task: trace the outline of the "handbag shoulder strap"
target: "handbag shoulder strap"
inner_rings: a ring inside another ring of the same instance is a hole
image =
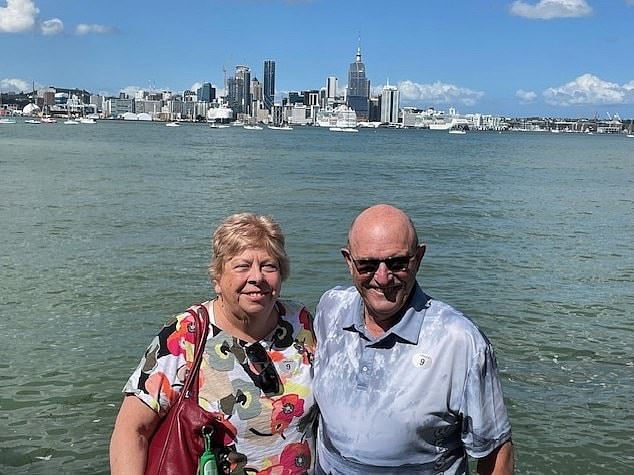
[[[197,311],[191,309],[187,310],[195,317],[195,335],[194,358],[191,368],[186,378],[181,394],[185,397],[193,397],[197,399],[198,395],[198,376],[209,328],[209,315],[204,303],[198,306]]]

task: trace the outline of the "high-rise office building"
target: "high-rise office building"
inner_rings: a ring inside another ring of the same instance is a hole
[[[400,94],[397,87],[388,85],[389,83],[382,89],[380,111],[381,109],[381,122],[386,123],[394,124],[398,123],[400,103]]]
[[[366,78],[365,71],[365,66],[361,59],[360,46],[357,50],[355,62],[350,64],[348,75],[347,100],[348,106],[355,110],[358,119],[362,121],[368,120],[370,81]]]
[[[337,78],[333,76],[327,78],[326,91],[326,99],[330,99],[334,101],[336,97],[337,93]]]
[[[252,102],[257,101],[263,102],[263,90],[262,83],[256,78],[255,78],[251,80],[251,94]]]
[[[264,78],[263,82],[264,92],[263,100],[265,107],[270,111],[274,103],[275,95],[275,61],[269,60],[264,61]]]
[[[205,102],[211,102],[215,99],[216,95],[216,90],[211,84],[207,82],[208,83],[203,83],[201,87],[196,91],[197,95],[198,101]]]
[[[237,65],[235,71],[235,75],[227,80],[227,85],[228,91],[227,98],[229,106],[234,112],[236,114],[250,114],[251,108],[251,97],[250,88],[251,84],[250,71],[249,67],[242,65]]]

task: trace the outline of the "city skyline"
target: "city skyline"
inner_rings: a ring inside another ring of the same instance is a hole
[[[630,60],[634,39],[628,34],[634,21],[634,0],[599,0],[483,1],[457,0],[453,2],[404,0],[400,2],[308,0],[243,0],[191,1],[183,8],[165,0],[135,2],[133,12],[128,4],[102,1],[0,0],[0,53],[5,60],[0,68],[0,91],[8,92],[55,85],[111,95],[140,89],[182,91],[210,82],[223,92],[225,74],[232,75],[236,65],[248,65],[252,77],[264,82],[264,61],[274,60],[276,101],[287,92],[325,88],[328,77],[337,77],[339,93],[348,85],[348,68],[360,48],[372,95],[377,95],[388,84],[399,88],[401,106],[442,109],[455,108],[461,113],[477,112],[509,116],[550,116],[587,117],[617,113],[623,118],[634,117],[634,69]]]

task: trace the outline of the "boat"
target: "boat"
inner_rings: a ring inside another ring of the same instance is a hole
[[[36,124],[41,124],[41,121],[34,119],[28,119],[24,121],[24,123],[29,124],[38,125]]]
[[[67,119],[69,120],[65,120],[64,123],[66,125],[78,125],[79,123],[79,122],[73,119]]]
[[[7,118],[0,118],[0,124],[15,124],[16,122],[15,120]]]
[[[49,117],[43,117],[41,120],[42,123],[56,123],[57,121],[56,119]]]
[[[462,134],[462,135],[466,134],[466,131],[463,129],[451,129],[447,132],[450,134]]]
[[[293,128],[287,125],[282,126],[278,126],[270,125],[267,127],[272,130],[293,130]]]
[[[93,118],[89,118],[85,117],[84,118],[80,118],[79,121],[80,124],[96,124],[96,122]]]
[[[219,129],[230,128],[231,126],[229,124],[215,123],[216,122],[208,124],[210,125],[208,126],[213,129]]]
[[[466,119],[458,118],[453,118],[450,120],[443,120],[439,122],[434,122],[429,124],[429,129],[432,130],[447,131],[453,129],[457,127],[465,127],[469,125]]]
[[[353,133],[358,132],[358,129],[351,127],[331,127],[330,126],[329,131],[338,132],[346,132]]]
[[[256,125],[245,125],[244,124],[243,129],[248,130],[260,130],[264,129],[260,126]]]
[[[630,124],[628,132],[626,136],[626,137],[630,138],[634,138],[634,134],[632,130],[632,121],[630,121]]]
[[[212,103],[211,107],[207,110],[207,121],[211,123],[225,124],[229,122],[233,119],[233,111],[221,98],[218,102]]]
[[[165,125],[165,126],[170,127],[178,127],[181,125],[177,122],[167,122]]]

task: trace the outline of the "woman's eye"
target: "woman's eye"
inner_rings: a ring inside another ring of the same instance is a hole
[[[262,269],[265,272],[274,272],[278,271],[278,269],[277,265],[273,264],[263,264]]]

